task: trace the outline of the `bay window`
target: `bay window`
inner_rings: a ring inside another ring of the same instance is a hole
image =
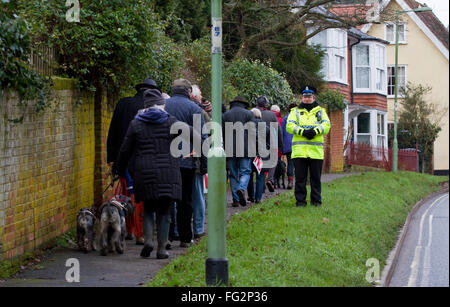
[[[386,96],[386,49],[384,45],[376,42],[365,42],[357,45],[353,48],[354,65],[353,69],[354,79],[353,89],[355,93],[378,93]]]

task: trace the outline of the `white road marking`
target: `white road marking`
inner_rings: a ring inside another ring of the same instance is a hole
[[[428,243],[426,247],[425,248],[424,262],[423,271],[423,276],[421,284],[422,287],[428,287],[429,285],[429,277],[431,270],[431,253],[432,233],[432,225],[433,215],[429,215],[429,234]]]
[[[422,216],[420,224],[419,232],[419,236],[418,243],[416,247],[414,256],[413,261],[410,267],[411,269],[411,273],[408,282],[408,287],[415,287],[419,271],[420,258],[422,249],[423,248],[422,244],[423,230],[424,222],[425,218],[429,211],[433,208],[435,204],[443,198],[448,196],[448,194],[444,194],[433,202],[431,205],[425,212]]]

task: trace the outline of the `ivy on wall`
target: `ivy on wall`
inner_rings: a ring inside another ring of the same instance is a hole
[[[34,101],[34,106],[37,112],[44,110],[48,104],[51,86],[52,83],[50,79],[43,76],[30,67],[31,42],[30,31],[28,23],[17,15],[9,14],[4,5],[0,10],[0,89],[4,91],[14,91],[18,93],[22,105],[26,106],[29,101]],[[3,0],[3,5],[10,2]],[[13,121],[21,121],[21,119],[17,119]]]

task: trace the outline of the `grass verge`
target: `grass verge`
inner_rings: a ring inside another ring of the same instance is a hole
[[[365,263],[370,257],[380,260],[380,270],[384,266],[390,250],[394,247],[398,233],[411,209],[419,200],[440,189],[440,184],[449,178],[405,172],[395,174],[386,172],[374,172],[339,179],[322,185],[324,205],[319,208],[309,206],[305,208],[296,208],[293,192],[289,192],[268,200],[234,216],[227,225],[227,255],[229,262],[229,286],[243,287],[304,286],[372,286],[365,279],[368,268]],[[147,286],[205,286],[205,261],[207,257],[207,238],[188,250],[186,254],[175,259],[157,274]]]

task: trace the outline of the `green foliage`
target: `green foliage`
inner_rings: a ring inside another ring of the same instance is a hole
[[[319,103],[327,106],[330,111],[339,110],[344,110],[347,106],[345,102],[345,96],[339,91],[338,90],[326,89],[327,90],[321,92],[317,95],[317,99]]]
[[[273,44],[263,44],[251,49],[249,56],[252,58],[256,58],[264,62],[270,62],[272,67],[277,70],[284,73],[294,93],[299,93],[301,88],[306,85],[311,85],[318,88],[324,83],[321,73],[321,69],[322,59],[324,55],[324,51],[319,46],[311,46],[307,44],[295,45],[287,47],[283,45]],[[293,29],[287,29],[279,34],[278,39],[290,43],[295,43],[302,39],[305,34],[302,28],[295,28]]]
[[[80,22],[67,22],[66,17],[67,8],[64,1],[57,0],[39,1],[28,1],[20,0],[22,14],[32,23],[34,38],[37,44],[54,47],[58,53],[61,72],[64,76],[72,77],[78,79],[82,88],[94,91],[100,89],[106,89],[109,93],[118,94],[127,92],[144,79],[150,77],[154,78],[164,87],[170,83],[172,69],[177,65],[180,54],[173,44],[164,34],[165,23],[161,22],[151,8],[152,0],[132,0],[128,1],[114,0],[107,1],[97,0],[90,0],[82,1],[80,12]]]
[[[268,97],[272,104],[277,104],[280,108],[284,108],[294,102],[294,96],[290,87],[284,76],[269,66],[267,66],[257,60],[253,61],[238,58],[229,64],[224,73],[224,79],[228,81],[236,90],[239,95],[247,99],[249,103],[254,105],[257,97],[264,95]]]
[[[277,6],[271,1],[260,1],[244,0],[242,1],[227,1],[224,5],[224,45],[225,59],[230,60],[239,57],[253,60],[257,59],[264,63],[270,62],[272,67],[278,71],[284,73],[286,78],[294,92],[298,93],[301,87],[307,84],[319,87],[323,81],[320,71],[323,52],[319,47],[307,45],[304,41],[306,34],[304,26],[299,22],[291,24],[283,24],[292,17],[291,1],[277,1]],[[269,29],[274,29],[270,34],[265,32]],[[261,36],[262,31],[266,34]]]
[[[16,15],[6,13],[9,11],[0,6],[0,90],[11,90],[17,92],[21,101],[22,105],[27,105],[28,101],[35,100],[34,106],[36,111],[42,111],[47,105],[49,100],[50,92],[51,80],[41,75],[30,67],[29,62],[29,57],[31,53],[31,47],[30,28],[26,21]]]
[[[439,118],[448,114],[448,110],[437,110],[433,102],[428,99],[427,95],[431,92],[432,88],[427,86],[419,85],[408,83],[406,90],[403,90],[404,99],[400,102],[402,107],[399,113],[397,136],[399,148],[415,148],[417,144],[421,153],[420,168],[426,172],[433,172],[433,145],[438,136],[439,132],[442,130]],[[391,141],[393,138],[393,129],[388,133]]]
[[[382,270],[391,249],[395,246],[398,233],[411,209],[416,202],[433,192],[439,190],[439,182],[448,181],[448,177],[439,177],[408,172],[372,172],[340,179],[323,184],[323,205],[319,208],[308,206],[304,208],[296,208],[294,193],[290,192],[272,198],[244,212],[233,215],[227,227],[227,257],[229,261],[229,287],[324,287],[368,287],[373,285],[365,280],[367,270],[366,261],[370,258],[378,259]],[[208,241],[205,237],[201,242],[188,250],[185,255],[177,257],[158,273],[147,286],[157,286],[196,287],[205,286],[205,261]]]
[[[204,0],[192,0],[188,1],[168,0],[152,0],[152,6],[155,12],[159,14],[160,18],[166,21],[168,26],[164,29],[167,35],[177,42],[190,42],[199,39],[209,32],[207,26],[209,23],[210,1]]]

